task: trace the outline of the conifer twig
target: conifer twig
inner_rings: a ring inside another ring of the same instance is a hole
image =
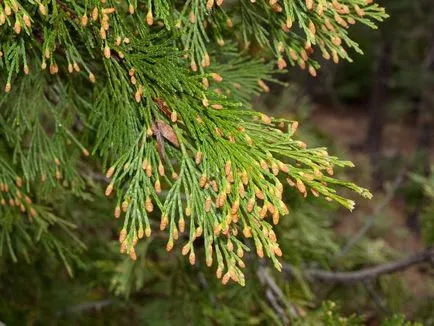
[[[366,290],[373,300],[378,307],[383,311],[387,313],[391,312],[387,304],[384,299],[374,288],[372,284],[369,280],[363,281],[363,283]]]
[[[289,322],[288,317],[285,310],[289,312],[291,317],[298,317],[298,313],[296,308],[290,304],[281,290],[272,277],[269,272],[264,265],[260,265],[257,271],[257,275],[260,281],[266,288],[266,296],[268,301],[271,306],[276,312],[284,324],[288,324]],[[282,308],[281,303],[285,306],[286,310]]]
[[[379,265],[355,271],[342,272],[334,271],[329,271],[317,269],[306,269],[301,271],[307,278],[318,281],[333,282],[344,283],[346,284],[359,282],[374,279],[385,274],[390,274],[404,270],[412,266],[428,262],[434,263],[434,248],[429,248],[414,254],[405,259]],[[291,266],[287,264],[283,265],[283,270],[287,276],[292,276],[292,271]]]
[[[57,313],[60,317],[61,315],[74,314],[79,314],[83,312],[84,311],[92,310],[93,309],[97,311],[98,311],[107,306],[114,304],[117,300],[109,299],[102,299],[104,300],[99,300],[81,303],[71,307],[67,308],[64,310]],[[1,322],[0,325],[1,326]]]

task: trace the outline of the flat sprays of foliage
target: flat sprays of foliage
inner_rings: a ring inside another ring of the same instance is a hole
[[[187,1],[37,0],[2,0],[0,4],[0,82],[4,91],[0,98],[0,255],[11,255],[13,260],[30,259],[35,246],[59,256],[68,266],[77,246],[82,246],[73,229],[73,223],[54,208],[55,193],[71,194],[79,198],[93,198],[85,182],[89,177],[108,182],[104,194],[113,200],[114,217],[124,220],[119,235],[119,250],[136,259],[136,245],[158,229],[167,232],[166,250],[170,251],[177,243],[192,265],[200,254],[224,284],[230,280],[244,285],[245,253],[253,249],[259,257],[269,257],[277,269],[282,268],[278,259],[282,254],[274,227],[290,212],[285,202],[284,183],[295,188],[302,195],[336,202],[351,210],[355,203],[337,193],[337,188],[345,187],[367,197],[371,196],[367,190],[334,177],[334,168],[353,165],[329,154],[325,148],[309,148],[306,143],[295,137],[298,122],[268,116],[251,109],[249,103],[253,95],[268,90],[273,72],[285,69],[288,64],[299,66],[315,76],[319,67],[316,59],[318,54],[337,63],[342,59],[350,60],[349,51],[362,52],[348,34],[351,25],[358,23],[372,27],[386,17],[384,9],[368,0],[287,0],[253,1],[191,0]]]

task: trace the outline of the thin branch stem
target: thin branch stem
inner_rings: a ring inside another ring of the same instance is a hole
[[[276,312],[279,316],[284,325],[288,325],[289,321],[286,311],[290,314],[290,317],[298,317],[298,313],[296,308],[291,304],[288,301],[279,286],[275,282],[268,269],[264,265],[260,265],[257,271],[257,275],[260,281],[266,288],[266,298],[270,305]],[[284,305],[285,309],[281,306]]]
[[[116,300],[110,299],[102,299],[104,300],[99,300],[81,303],[58,312],[59,316],[63,315],[72,314],[80,314],[86,311],[92,310],[96,310],[98,311],[105,307],[113,304],[116,303]]]
[[[363,284],[366,290],[374,302],[383,312],[391,314],[391,311],[383,297],[376,291],[371,282],[372,281],[366,280],[368,281],[363,281]]]
[[[414,254],[405,259],[383,264],[373,267],[362,269],[363,270],[344,272],[330,271],[315,269],[307,269],[301,271],[308,278],[312,280],[328,282],[347,283],[354,283],[374,279],[385,274],[390,274],[404,270],[412,266],[428,262],[434,263],[434,248],[429,248],[425,250]],[[290,265],[284,265],[283,270],[288,276],[292,276],[292,269]]]

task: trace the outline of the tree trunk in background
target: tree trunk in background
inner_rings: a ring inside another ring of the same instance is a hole
[[[418,116],[418,136],[415,161],[416,166],[413,167],[414,170],[428,177],[430,174],[430,150],[433,145],[434,106],[434,105],[434,24],[430,32],[431,46],[425,61],[425,67],[422,78],[422,88],[421,101]],[[419,217],[422,210],[427,199],[422,195],[420,204],[407,218],[407,226],[412,230],[416,232],[420,232],[420,224]]]
[[[370,103],[370,112],[368,124],[368,128],[365,143],[365,148],[369,151],[373,172],[372,171],[373,185],[376,189],[382,186],[382,176],[379,166],[383,128],[385,124],[387,115],[387,106],[386,102],[388,93],[388,85],[392,72],[392,55],[393,39],[390,37],[385,37],[381,43],[378,56],[373,83],[373,88]]]

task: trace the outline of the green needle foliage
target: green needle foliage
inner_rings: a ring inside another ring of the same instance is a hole
[[[303,197],[312,196],[336,202],[351,210],[355,203],[338,194],[337,187],[347,188],[369,198],[370,192],[351,183],[333,178],[334,168],[353,165],[328,154],[326,148],[310,148],[294,136],[298,125],[296,121],[273,118],[249,109],[252,95],[269,90],[266,81],[273,81],[274,62],[281,71],[289,64],[298,65],[315,77],[318,66],[316,51],[337,63],[341,59],[350,59],[347,49],[362,52],[348,34],[350,25],[360,23],[372,27],[387,16],[382,8],[368,0],[287,0],[255,1],[191,0],[187,1],[37,0],[2,0],[0,6],[0,82],[5,90],[0,99],[0,201],[0,255],[7,251],[16,260],[37,242],[49,251],[58,253],[65,262],[75,257],[81,244],[70,231],[73,225],[52,213],[54,192],[87,198],[91,195],[84,182],[91,171],[104,170],[109,182],[104,194],[114,197],[114,216],[124,220],[119,238],[121,251],[136,259],[135,248],[140,238],[150,237],[154,229],[167,230],[168,238],[166,248],[169,252],[178,240],[184,254],[193,265],[199,251],[209,266],[215,265],[217,277],[225,284],[230,280],[245,285],[243,256],[253,248],[259,257],[268,256],[278,270],[282,267],[277,257],[282,255],[274,229],[280,218],[291,213],[284,201],[284,182],[296,188]],[[58,234],[59,229],[73,237],[75,244]]]

